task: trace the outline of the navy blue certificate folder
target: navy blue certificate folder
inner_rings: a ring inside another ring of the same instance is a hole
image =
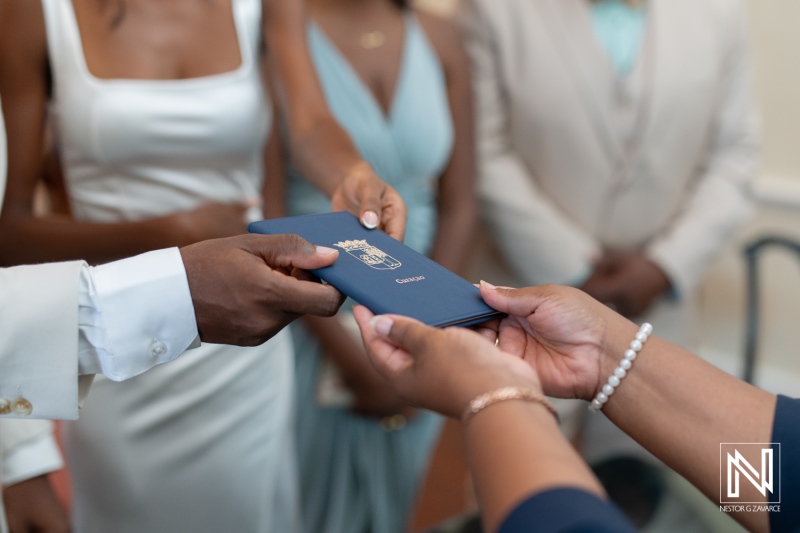
[[[296,234],[315,244],[336,249],[341,253],[333,265],[312,272],[317,276],[377,314],[395,314],[408,316],[435,327],[472,325],[505,316],[484,303],[477,288],[467,281],[379,230],[369,230],[363,227],[354,215],[344,212],[338,212],[252,222],[247,229],[252,233],[269,234]]]

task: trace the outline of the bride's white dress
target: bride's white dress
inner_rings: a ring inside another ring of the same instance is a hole
[[[115,383],[98,376],[79,420],[65,425],[65,440],[73,484],[75,530],[84,533],[196,533],[243,532],[288,533],[296,530],[297,509],[293,449],[291,440],[292,350],[290,337],[283,332],[263,346],[249,349],[207,344],[125,383]],[[74,215],[80,220],[107,223],[140,220],[190,209],[211,201],[234,201],[260,195],[262,179],[261,152],[271,125],[270,105],[262,84],[258,60],[261,25],[260,0],[232,0],[242,56],[242,66],[226,74],[184,80],[107,80],[95,78],[86,66],[73,7],[69,0],[43,0],[53,81],[53,114]]]

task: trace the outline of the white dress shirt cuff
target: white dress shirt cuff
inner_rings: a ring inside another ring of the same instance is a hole
[[[4,486],[8,486],[48,473],[59,470],[64,467],[61,455],[54,437],[51,433],[45,433],[36,438],[17,447],[6,455],[2,463],[2,481]]]
[[[79,312],[79,374],[101,373],[115,381],[129,379],[159,364],[173,360],[185,350],[200,345],[192,301],[185,270],[179,250],[174,248],[153,252],[95,267],[88,267],[82,271]]]

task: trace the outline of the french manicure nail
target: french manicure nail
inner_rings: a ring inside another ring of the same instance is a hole
[[[376,325],[378,321],[381,317],[381,315],[375,315],[369,320],[369,324],[373,331],[376,331]]]
[[[481,280],[480,283],[481,287],[483,287],[490,290],[495,290],[498,288],[497,287],[483,280]]]
[[[322,255],[331,255],[337,252],[335,249],[327,247],[321,246],[316,246],[316,252]]]
[[[387,337],[391,331],[393,324],[393,320],[388,317],[380,315],[376,315],[370,320],[370,324],[374,331],[381,337]]]
[[[378,215],[373,211],[368,211],[363,214],[362,218],[362,222],[364,226],[370,229],[376,228],[378,224]]]

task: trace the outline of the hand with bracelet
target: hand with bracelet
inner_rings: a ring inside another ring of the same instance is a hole
[[[508,289],[481,284],[481,294],[487,303],[510,316],[481,330],[484,337],[466,330],[436,330],[402,317],[373,317],[365,308],[357,312],[368,353],[376,366],[411,403],[457,417],[478,396],[510,385],[557,397],[595,400],[606,385],[617,385],[601,405],[601,412],[669,466],[688,479],[715,502],[720,498],[720,442],[757,443],[783,442],[784,449],[800,444],[800,432],[793,421],[800,418],[800,402],[769,394],[728,375],[685,350],[653,336],[577,289],[555,286]],[[488,531],[517,532],[535,525],[537,531],[560,531],[577,523],[590,525],[591,531],[627,531],[623,517],[596,498],[604,496],[598,482],[560,434],[551,414],[537,401],[518,400],[492,402],[465,426],[472,468]],[[792,531],[800,525],[800,511],[784,507],[781,513],[732,511],[732,516],[751,531]],[[784,455],[780,466],[783,491],[800,486],[800,462]],[[750,483],[741,483],[743,501],[769,503]],[[622,379],[608,381],[621,368],[625,371]],[[760,464],[760,457],[744,457],[752,464]],[[636,357],[625,357],[634,344]],[[571,511],[555,515],[559,507]]]
[[[354,313],[359,324],[368,354],[380,373],[384,375],[403,398],[411,404],[463,420],[470,464],[487,531],[496,531],[502,519],[527,495],[542,492],[557,486],[576,487],[598,496],[604,495],[602,487],[561,433],[556,418],[550,411],[534,368],[528,362],[495,347],[496,329],[484,328],[476,332],[461,328],[434,329],[408,318],[396,316],[375,317],[365,307],[355,307]]]

